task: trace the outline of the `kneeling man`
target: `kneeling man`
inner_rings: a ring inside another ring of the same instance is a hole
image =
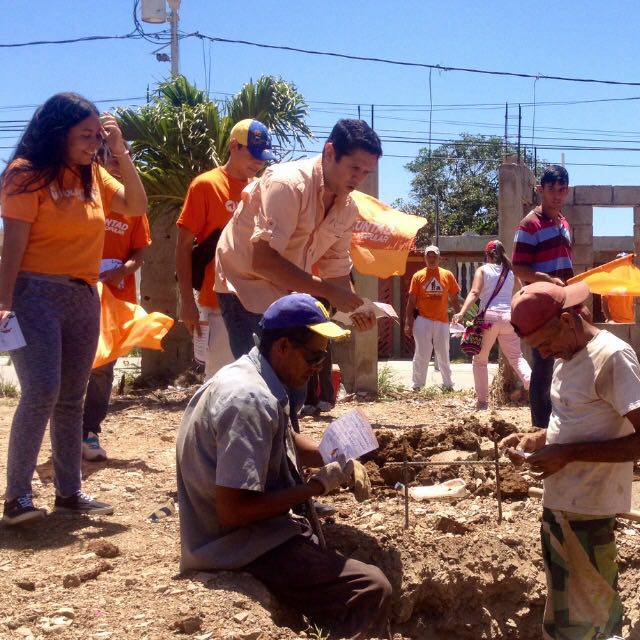
[[[327,354],[328,339],[344,337],[349,333],[330,321],[322,304],[306,294],[290,294],[279,299],[264,312],[260,345],[224,368],[200,388],[187,407],[177,438],[177,473],[181,539],[181,570],[242,569],[262,581],[275,595],[325,629],[330,629],[340,637],[359,638],[384,633],[389,617],[391,586],[380,569],[320,547],[308,521],[293,514],[291,508],[353,481],[353,462],[343,467],[337,461],[324,466],[315,441],[291,430],[286,387],[301,387],[320,369]],[[297,459],[304,465],[320,469],[307,482],[301,477]]]

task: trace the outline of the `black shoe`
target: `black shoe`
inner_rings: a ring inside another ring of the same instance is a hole
[[[337,509],[331,505],[317,501],[313,501],[313,503],[317,516],[321,518],[326,517],[332,516],[336,513]]]
[[[113,514],[114,510],[112,506],[106,503],[100,502],[81,491],[69,497],[63,497],[56,495],[54,506],[55,511],[62,513],[77,513],[93,515],[109,515]]]
[[[47,513],[46,509],[34,507],[31,493],[12,500],[4,502],[4,509],[2,522],[8,526],[37,521],[45,517]]]

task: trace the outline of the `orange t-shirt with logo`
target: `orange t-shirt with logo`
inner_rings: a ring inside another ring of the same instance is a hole
[[[416,306],[420,315],[431,320],[449,323],[448,310],[449,297],[451,293],[456,294],[460,292],[460,288],[453,274],[449,271],[440,267],[434,268],[427,267],[415,273],[412,278],[409,293],[416,296]]]
[[[22,220],[31,224],[28,243],[22,258],[20,271],[57,275],[64,275],[84,280],[93,285],[98,279],[105,232],[104,211],[109,209],[113,195],[123,186],[101,167],[93,165],[93,192],[91,201],[85,202],[81,181],[78,175],[66,168],[62,177],[62,189],[56,180],[45,187],[24,193],[15,193],[24,182],[26,174],[15,174],[5,181],[0,196],[0,204],[3,218]],[[26,160],[18,159],[16,163],[25,165]]]
[[[125,263],[130,257],[132,252],[145,247],[151,244],[149,224],[146,215],[133,217],[129,217],[109,210],[106,215],[105,224],[105,238],[102,259],[115,259]],[[133,303],[137,302],[135,279],[135,273],[130,273],[123,279],[121,288],[114,284],[107,283],[114,296],[122,300]]]
[[[241,199],[242,190],[247,186],[248,181],[237,179],[227,173],[224,168],[219,167],[197,176],[191,183],[180,215],[176,224],[186,229],[195,235],[197,242],[203,242],[215,229],[222,229],[231,218]],[[215,258],[205,268],[204,278],[198,301],[200,305],[217,308],[218,304],[216,296],[213,290],[214,278]]]

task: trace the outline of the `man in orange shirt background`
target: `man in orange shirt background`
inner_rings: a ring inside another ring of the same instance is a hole
[[[450,337],[448,308],[450,303],[455,313],[460,312],[460,302],[458,296],[460,288],[452,272],[440,267],[440,252],[438,246],[432,245],[426,248],[425,253],[426,268],[415,273],[411,281],[405,316],[405,335],[414,337],[415,343],[412,380],[414,390],[418,390],[425,386],[429,363],[434,349],[442,377],[442,390],[453,390],[449,353],[449,343]],[[414,319],[415,310],[417,314]]]
[[[100,279],[108,287],[115,297],[137,305],[135,273],[143,264],[147,248],[151,243],[149,224],[146,216],[130,217],[105,209],[105,234]],[[83,433],[82,456],[87,461],[104,461],[107,457],[106,451],[100,444],[101,423],[106,417],[113,384],[116,359],[92,370],[86,392],[83,415]],[[117,179],[121,179],[118,160],[103,147],[98,153],[99,160],[111,175]]]
[[[222,167],[217,167],[198,176],[191,183],[180,215],[177,221],[178,231],[176,250],[176,269],[180,294],[180,319],[192,334],[200,334],[200,321],[208,322],[209,337],[205,375],[207,379],[223,366],[235,360],[230,350],[228,334],[221,316],[218,301],[213,289],[214,281],[214,245],[210,260],[206,266],[197,304],[194,298],[192,259],[194,240],[201,244],[214,234],[217,239],[241,200],[242,191],[265,165],[267,161],[278,160],[271,148],[271,136],[266,126],[257,120],[246,119],[237,123],[230,132],[229,159]]]

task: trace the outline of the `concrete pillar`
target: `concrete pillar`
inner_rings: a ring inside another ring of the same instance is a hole
[[[373,329],[363,332],[352,330],[352,335],[350,339],[342,343],[338,342],[333,345],[333,358],[340,366],[343,385],[348,392],[364,392],[377,394],[378,335],[377,324]],[[374,301],[378,299],[378,277],[359,275],[354,269],[354,275],[356,291],[360,296]],[[359,190],[375,197],[378,197],[378,169],[376,168]]]
[[[402,358],[402,353],[403,329],[402,324],[398,324],[394,322],[392,330],[392,354],[393,358]],[[392,305],[401,318],[402,292],[402,276],[392,276]]]
[[[532,208],[534,200],[535,177],[525,164],[518,163],[517,156],[506,156],[499,169],[498,215],[499,223],[499,239],[504,245],[508,256],[513,252],[513,240],[515,231],[526,210]]]

